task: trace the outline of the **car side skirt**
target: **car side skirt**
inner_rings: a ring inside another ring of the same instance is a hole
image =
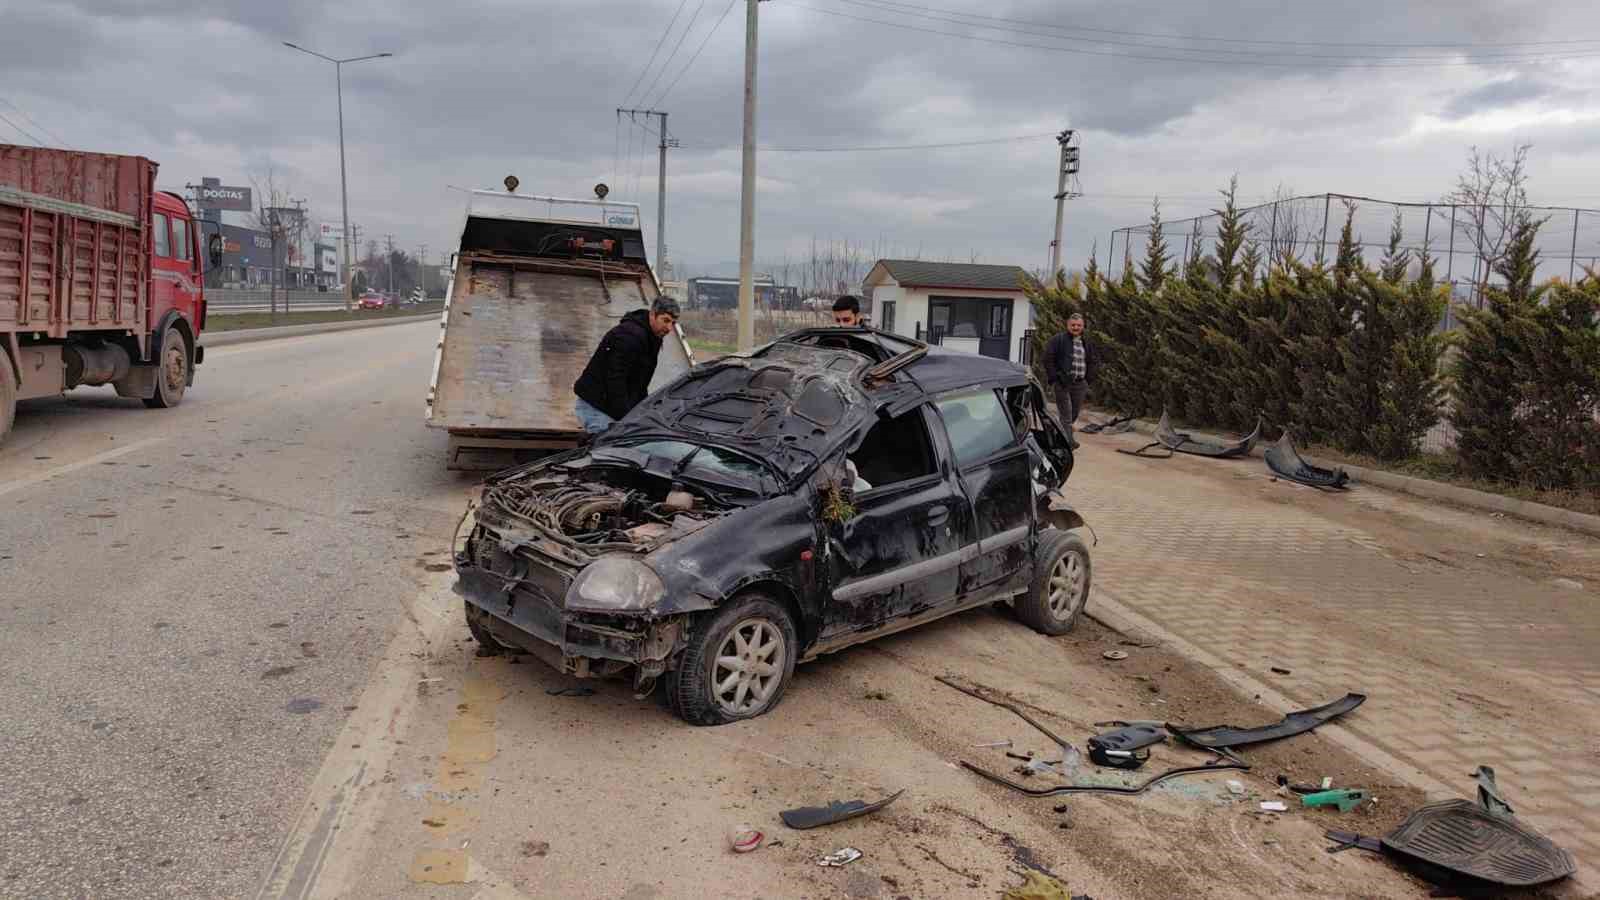
[[[806,662],[821,656],[902,631],[961,612],[1001,601],[1009,602],[1026,593],[1026,590],[1000,590],[980,593],[949,606],[927,610],[883,623],[875,627],[839,635],[821,640],[811,646],[799,661]]]

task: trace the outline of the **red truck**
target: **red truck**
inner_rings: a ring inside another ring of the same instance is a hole
[[[199,235],[183,197],[155,190],[157,163],[144,158],[0,144],[0,442],[11,431],[17,400],[53,396],[80,385],[113,385],[120,396],[141,399],[153,409],[179,405],[204,354],[198,342],[206,317]],[[220,245],[208,248],[213,264],[220,260]]]

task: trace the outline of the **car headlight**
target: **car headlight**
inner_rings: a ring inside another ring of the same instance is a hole
[[[660,602],[665,596],[665,587],[658,574],[646,564],[631,556],[618,554],[604,556],[592,563],[581,572],[569,591],[566,606],[568,610],[598,612],[632,612],[646,610]]]

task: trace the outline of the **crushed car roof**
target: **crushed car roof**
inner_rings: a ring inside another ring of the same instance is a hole
[[[792,333],[746,355],[729,356],[696,367],[676,381],[653,394],[596,441],[597,446],[671,435],[738,450],[767,462],[790,479],[800,477],[882,410],[893,415],[920,402],[924,396],[984,384],[999,386],[1026,383],[1026,370],[1007,361],[935,348],[897,335],[860,328],[817,328]]]

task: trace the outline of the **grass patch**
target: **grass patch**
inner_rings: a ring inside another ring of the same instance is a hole
[[[394,310],[354,310],[347,312],[343,310],[329,310],[281,312],[274,316],[267,312],[255,312],[232,314],[208,314],[205,330],[206,334],[268,327],[392,319],[425,314],[437,314],[443,307],[443,301],[436,301]]]
[[[1386,462],[1361,454],[1344,453],[1327,447],[1318,446],[1307,450],[1308,454],[1317,458],[1399,474],[1560,508],[1589,515],[1600,515],[1600,494],[1573,490],[1552,490],[1517,484],[1482,480],[1459,474],[1455,453],[1423,454],[1402,461]]]

